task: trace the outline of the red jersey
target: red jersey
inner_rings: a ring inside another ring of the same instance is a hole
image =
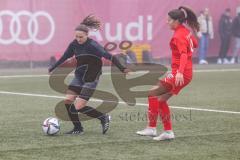
[[[192,76],[192,57],[193,49],[197,47],[197,41],[196,39],[186,27],[182,25],[179,25],[176,29],[172,38],[170,42],[170,46],[172,51],[172,66],[171,64],[172,69],[172,73],[168,74],[163,80],[160,80],[160,83],[168,89],[169,89],[172,94],[178,94],[182,88],[183,88],[191,82]],[[178,71],[179,72],[183,74],[184,82],[184,84],[180,86],[176,86],[175,83],[176,80],[175,77]]]
[[[176,74],[177,71],[184,74],[184,76],[191,78],[192,74],[192,57],[193,49],[197,47],[197,41],[195,37],[192,34],[185,26],[181,25],[179,25],[176,29],[172,38],[170,42],[170,47],[172,51],[172,66],[171,64],[173,74]]]

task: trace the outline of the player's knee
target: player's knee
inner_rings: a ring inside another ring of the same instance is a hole
[[[149,98],[150,97],[155,96],[157,96],[156,92],[158,88],[158,86],[154,86],[148,93]]]
[[[77,100],[75,104],[76,109],[78,110],[86,106],[86,102],[83,100]]]
[[[85,104],[81,103],[76,103],[75,106],[76,109],[79,110],[85,106]]]
[[[166,102],[166,99],[164,97],[160,96],[159,97],[159,101],[162,102]]]
[[[167,102],[170,97],[172,97],[172,93],[168,93],[163,95],[162,95],[158,97],[159,101],[162,102]]]

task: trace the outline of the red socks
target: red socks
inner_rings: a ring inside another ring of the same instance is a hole
[[[159,101],[159,111],[163,126],[163,127],[165,131],[168,130],[172,130],[171,114],[170,111],[169,107],[166,101]]]
[[[149,106],[148,109],[148,118],[149,122],[148,126],[151,127],[155,128],[157,124],[157,121],[159,113],[159,106],[158,97],[153,96],[149,96],[148,99]]]
[[[149,122],[148,126],[151,127],[156,128],[158,116],[160,113],[160,115],[162,122],[164,130],[172,130],[172,126],[170,110],[168,105],[166,101],[158,101],[158,97],[152,96],[148,97],[149,106],[148,109],[148,118]]]

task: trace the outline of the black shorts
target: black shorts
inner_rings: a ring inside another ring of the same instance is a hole
[[[74,78],[68,87],[69,90],[73,91],[78,94],[78,97],[84,99],[88,101],[90,99],[94,92],[97,86],[99,80],[98,77],[95,81],[91,82],[83,82],[83,80],[79,78],[74,77]]]

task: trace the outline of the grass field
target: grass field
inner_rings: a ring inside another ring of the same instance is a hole
[[[240,65],[230,66],[222,66],[210,65],[208,66],[197,66],[197,72],[194,73],[194,78],[191,84],[184,89],[179,95],[172,98],[168,103],[172,106],[173,118],[173,125],[176,136],[176,140],[163,142],[155,142],[149,137],[140,137],[135,134],[136,131],[145,127],[147,122],[145,117],[146,105],[146,99],[138,99],[136,106],[129,106],[120,102],[117,108],[110,113],[112,117],[111,127],[109,131],[106,135],[102,135],[100,125],[97,120],[92,120],[84,122],[85,134],[81,136],[68,136],[61,134],[73,127],[69,122],[61,121],[61,133],[56,136],[46,136],[42,133],[41,124],[44,119],[51,116],[55,116],[54,107],[62,99],[50,95],[63,96],[65,96],[52,90],[48,84],[48,76],[41,74],[46,74],[43,69],[25,70],[2,70],[0,78],[0,160],[18,160],[22,159],[26,160],[41,159],[46,160],[53,159],[70,159],[91,160],[95,159],[110,160],[131,160],[135,159],[144,160],[170,160],[174,159],[178,160],[182,159],[187,160],[206,160],[210,159],[225,160],[240,160],[240,69]],[[110,75],[102,75],[98,89],[110,92],[116,94],[111,85]],[[92,101],[90,105],[97,106],[97,102]],[[162,130],[159,122],[158,132]],[[20,75],[36,75],[31,77]],[[29,93],[29,95],[23,95],[23,93]],[[49,95],[49,97],[41,95]]]

